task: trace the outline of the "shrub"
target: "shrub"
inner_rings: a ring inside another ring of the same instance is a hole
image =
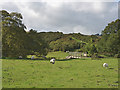
[[[119,54],[115,54],[114,57],[116,58],[120,58],[120,52]]]
[[[98,54],[96,53],[94,53],[91,57],[92,60],[97,59],[99,59]]]

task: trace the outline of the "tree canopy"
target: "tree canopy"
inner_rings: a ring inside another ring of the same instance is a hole
[[[32,32],[31,30],[28,34],[25,30],[26,28],[26,27],[22,22],[23,17],[22,16],[21,14],[16,12],[8,13],[7,11],[3,10],[1,11],[0,12],[2,13],[1,18],[2,16],[2,23],[1,21],[2,25],[2,56],[5,57],[16,57],[21,56],[25,57],[30,54],[35,54],[37,51],[39,55],[46,54],[47,52],[42,52],[42,50],[43,48],[43,51],[45,51],[44,48],[44,47],[46,48],[43,41],[41,40],[35,40],[37,39],[33,33]],[[30,34],[32,33],[33,35]]]
[[[98,48],[99,53],[100,52],[104,52],[108,53],[112,55],[116,54],[120,52],[120,21],[118,18],[116,21],[112,21],[112,22],[107,25],[109,26],[106,26],[104,30],[102,32],[102,37],[98,43],[98,46],[97,44]]]

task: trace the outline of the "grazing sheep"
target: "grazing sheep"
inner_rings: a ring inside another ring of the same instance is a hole
[[[50,63],[54,64],[55,63],[55,59],[54,58],[50,60]]]
[[[87,54],[84,53],[83,56],[86,57],[87,57]]]
[[[31,59],[34,59],[34,56],[32,56]]]
[[[66,53],[69,53],[69,51],[66,51]]]
[[[19,56],[19,59],[22,59],[22,56]]]
[[[105,63],[104,62],[103,67],[107,67],[106,68],[109,66],[107,65],[109,64]]]

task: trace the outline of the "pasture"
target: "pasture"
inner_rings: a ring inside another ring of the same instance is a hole
[[[51,63],[47,60],[28,60],[12,59],[14,60],[4,59],[2,61],[2,86],[5,88],[118,88],[118,60],[115,58],[106,58],[99,60],[92,60],[89,58],[85,58],[87,59],[80,59],[62,60],[58,60],[54,63],[56,64],[49,64]],[[102,65],[105,61],[109,65],[108,69],[102,67]]]
[[[68,57],[69,54],[68,53],[60,51],[55,51],[57,52],[49,52],[46,57],[49,58],[50,57],[54,57],[58,59],[65,59],[67,55]]]

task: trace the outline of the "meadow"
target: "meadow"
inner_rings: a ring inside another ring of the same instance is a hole
[[[39,60],[13,59],[3,59],[2,62],[2,87],[5,88],[118,88],[118,59],[114,58],[103,58],[99,60],[91,60],[91,58],[83,58],[79,59],[72,59],[68,60],[62,59],[57,59],[54,65],[49,62],[49,60]],[[102,64],[106,62],[109,66],[107,69],[102,67]],[[56,57],[60,55],[57,54],[61,52],[57,52]],[[50,57],[50,54],[48,54],[48,57]]]

